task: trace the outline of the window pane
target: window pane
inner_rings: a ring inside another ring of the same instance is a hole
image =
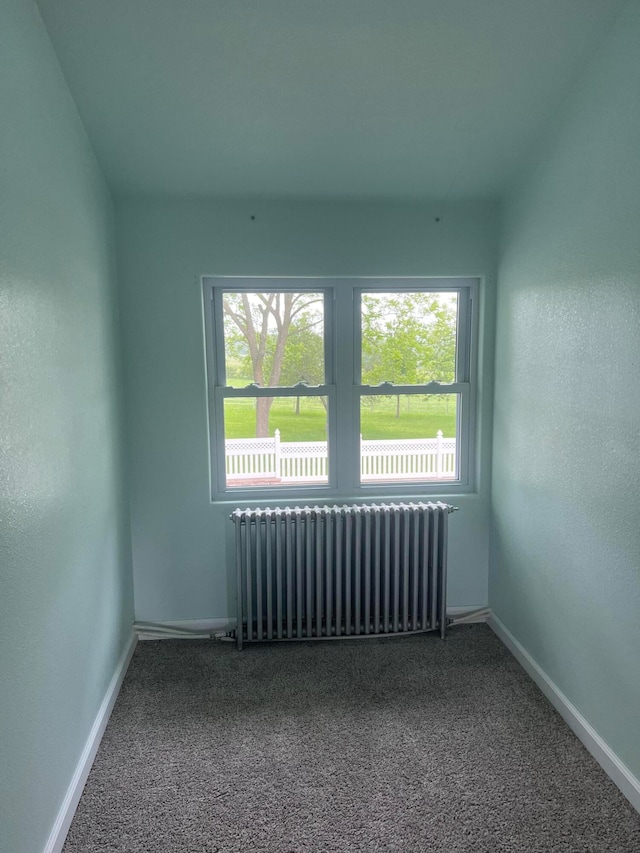
[[[270,487],[328,483],[327,414],[327,398],[316,396],[294,397],[226,398],[224,404],[225,432],[226,484],[229,488]]]
[[[449,292],[397,292],[393,293],[365,292],[362,296],[362,384],[374,385],[387,381],[397,384],[424,384],[435,380],[448,383],[455,381],[458,304],[458,294]]]
[[[379,482],[395,483],[402,482],[453,480],[458,479],[458,458],[457,423],[458,395],[405,395],[392,396],[361,396],[361,479],[362,483]]]
[[[299,382],[315,385],[325,384],[324,347],[324,302],[322,293],[260,292],[251,293],[223,292],[224,327],[224,348],[227,384],[239,388],[255,382],[261,387],[292,386]]]

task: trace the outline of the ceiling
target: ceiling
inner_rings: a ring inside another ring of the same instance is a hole
[[[624,4],[624,0],[38,0],[41,12],[82,118],[114,193],[365,199],[496,197],[534,152],[537,140],[556,114]]]

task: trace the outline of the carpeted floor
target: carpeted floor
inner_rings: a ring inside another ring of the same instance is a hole
[[[233,645],[206,641],[160,641],[139,643],[72,826],[63,853],[120,852],[157,853],[278,853],[376,851],[501,853],[639,853],[640,819],[491,631],[484,624],[453,628],[444,644],[435,634],[401,639],[251,646],[239,654]]]

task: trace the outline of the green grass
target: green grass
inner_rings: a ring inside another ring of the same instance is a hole
[[[244,387],[250,384],[254,381],[251,377],[247,376],[236,376],[232,377],[228,376],[226,378],[227,385],[238,388],[239,387]]]
[[[448,401],[444,398],[432,396],[427,398],[419,396],[401,398],[400,417],[396,417],[396,398],[364,398],[361,407],[361,430],[363,439],[431,438],[436,436],[438,430],[442,430],[445,437],[454,437],[456,421],[456,398],[450,397]]]
[[[447,397],[430,397],[413,396],[402,398],[400,418],[396,417],[396,397],[363,398],[361,417],[361,430],[364,439],[434,438],[440,428],[445,437],[455,437],[455,398],[449,397],[447,406]],[[269,434],[273,435],[277,427],[280,431],[282,441],[326,441],[326,414],[320,399],[301,397],[300,402],[300,414],[295,414],[296,398],[275,398],[270,413]],[[255,437],[255,402],[251,399],[236,398],[225,400],[225,432],[227,438]],[[234,380],[233,385],[247,385],[244,380]]]

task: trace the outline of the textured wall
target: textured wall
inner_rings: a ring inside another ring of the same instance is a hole
[[[595,57],[540,154],[539,161],[516,190],[506,210],[499,268],[492,503],[493,515],[490,602],[496,614],[636,775],[640,777],[640,525],[640,387],[637,380],[640,362],[640,5],[632,3]]]
[[[2,736],[0,767],[0,850],[10,853],[35,853],[42,850],[119,657],[131,630],[132,612],[128,526],[121,482],[120,412],[115,347],[116,315],[112,212],[108,194],[34,4],[28,0],[4,0],[0,6],[0,362],[0,728]]]
[[[486,275],[486,337],[481,344],[484,363],[491,358],[495,250],[495,215],[491,204],[455,204],[443,210],[435,205],[190,203],[141,201],[119,204],[118,221],[129,436],[136,615],[139,619],[160,620],[223,618],[236,614],[232,587],[233,556],[228,544],[230,505],[209,503],[208,447],[200,276],[206,274],[285,275]],[[491,381],[486,375],[481,398],[480,438],[482,467],[479,493],[455,499],[463,510],[452,518],[450,601],[451,605],[484,605],[487,597],[488,527],[488,461]]]

